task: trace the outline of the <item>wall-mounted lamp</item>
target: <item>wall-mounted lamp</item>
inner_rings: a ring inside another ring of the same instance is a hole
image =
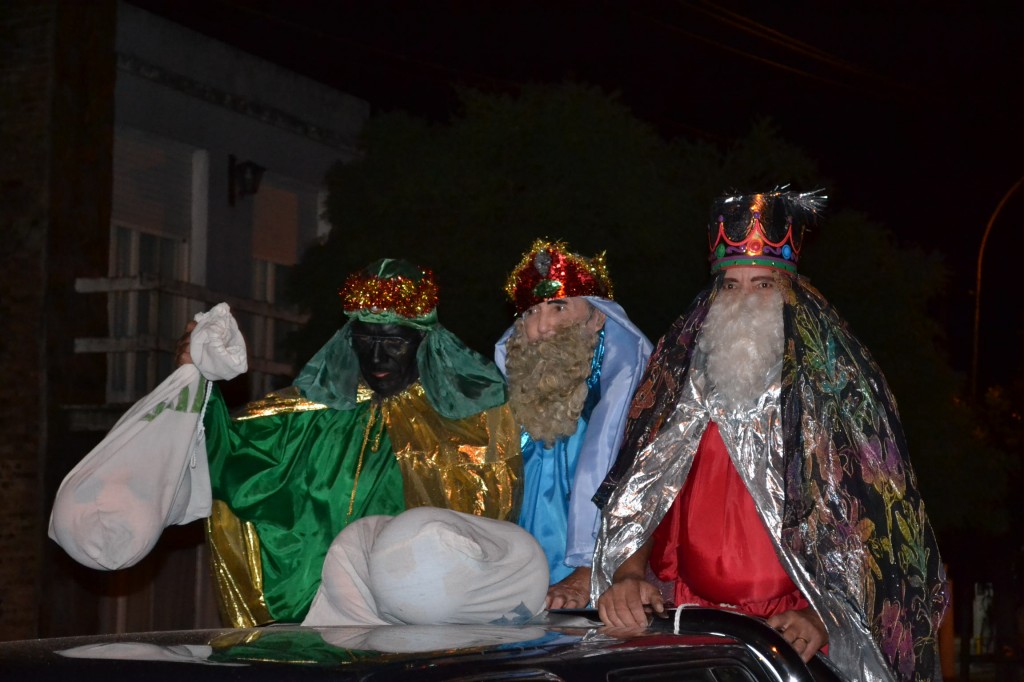
[[[238,162],[234,155],[229,155],[229,205],[234,206],[237,199],[250,195],[256,194],[259,188],[262,177],[267,169],[251,161]]]

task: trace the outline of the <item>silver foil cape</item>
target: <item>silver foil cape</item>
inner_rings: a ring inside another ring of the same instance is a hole
[[[781,360],[766,379],[769,387],[756,406],[746,410],[727,410],[707,379],[707,356],[695,347],[689,373],[674,414],[654,440],[637,454],[635,461],[609,499],[602,516],[602,528],[595,552],[592,592],[593,604],[607,590],[618,567],[649,539],[674,502],[689,473],[697,448],[709,421],[715,421],[734,465],[750,493],[776,549],[781,564],[824,622],[830,637],[829,657],[849,678],[869,682],[894,680],[863,619],[834,593],[822,590],[798,559],[781,542],[783,504],[785,499],[783,442],[779,404],[781,377]],[[836,556],[829,558],[846,566],[860,564],[860,557]],[[847,585],[848,594],[860,595],[864,586],[856,582]],[[812,420],[804,421],[803,428],[819,428]]]

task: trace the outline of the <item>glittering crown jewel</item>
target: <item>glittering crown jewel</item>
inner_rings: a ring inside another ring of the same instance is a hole
[[[508,277],[505,287],[506,294],[519,313],[541,302],[552,299],[582,296],[594,296],[613,299],[612,285],[607,269],[604,252],[589,259],[570,252],[565,242],[537,239]]]
[[[351,316],[388,316],[409,319],[424,319],[434,311],[438,302],[438,288],[432,271],[414,265],[404,260],[392,259],[381,259],[350,275],[339,292],[345,313]]]
[[[708,229],[711,269],[712,274],[726,267],[740,265],[756,265],[772,267],[795,273],[806,229],[815,225],[827,199],[820,190],[804,193],[782,191],[745,195],[722,196],[713,205]]]

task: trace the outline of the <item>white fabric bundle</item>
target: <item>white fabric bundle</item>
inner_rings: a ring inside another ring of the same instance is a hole
[[[184,524],[209,515],[212,502],[211,489],[202,421],[209,389],[208,380],[230,379],[247,370],[245,343],[227,304],[222,302],[208,312],[195,315],[196,326],[191,335],[190,351],[194,364],[181,366],[152,392],[137,402],[65,478],[57,493],[50,519],[49,535],[77,561],[91,568],[112,570],[136,564],[153,548],[165,526]]]
[[[318,626],[401,624],[523,624],[543,610],[549,578],[546,559],[536,539],[515,524],[433,507],[418,507],[394,517],[380,516],[365,517],[350,524],[333,541],[324,563],[323,580],[303,624]]]

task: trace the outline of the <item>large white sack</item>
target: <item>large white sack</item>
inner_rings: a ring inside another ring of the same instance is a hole
[[[526,531],[513,523],[432,507],[415,507],[396,516],[369,516],[350,523],[332,542],[324,562],[322,581],[303,624],[309,626],[346,626],[466,624],[523,625],[543,610],[549,579],[547,560],[538,542]]]
[[[190,351],[194,364],[179,367],[153,391],[133,405],[104,438],[65,478],[57,493],[50,519],[49,535],[77,561],[89,567],[108,570],[130,566],[142,559],[153,548],[164,528],[209,516],[212,498],[202,421],[211,380],[232,378],[247,370],[245,344],[228,306],[222,302],[208,312],[196,314],[196,326],[191,335]]]

